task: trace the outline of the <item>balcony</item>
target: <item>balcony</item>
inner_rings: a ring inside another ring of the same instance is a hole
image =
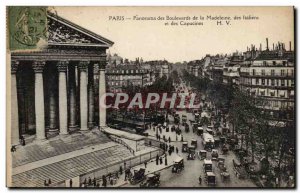
[[[280,74],[282,73],[254,73],[244,72],[240,72],[240,76],[245,77],[268,77],[277,78],[275,77],[282,78],[294,78],[294,74],[290,73]]]

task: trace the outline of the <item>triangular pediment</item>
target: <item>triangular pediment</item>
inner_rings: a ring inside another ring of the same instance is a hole
[[[56,45],[85,46],[108,47],[112,46],[113,42],[80,26],[60,17],[56,15],[49,13],[48,16],[48,44],[51,45]]]

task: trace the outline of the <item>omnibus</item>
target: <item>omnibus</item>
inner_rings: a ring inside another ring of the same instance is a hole
[[[203,133],[203,143],[204,149],[209,150],[213,149],[215,145],[214,143],[214,139],[212,135],[208,133]]]

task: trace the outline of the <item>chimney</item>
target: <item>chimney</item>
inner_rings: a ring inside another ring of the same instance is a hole
[[[266,42],[267,50],[269,50],[268,43],[268,38],[266,38]]]
[[[262,48],[262,44],[260,42],[260,47],[259,49],[261,52]]]
[[[291,41],[289,41],[289,49],[291,52]]]

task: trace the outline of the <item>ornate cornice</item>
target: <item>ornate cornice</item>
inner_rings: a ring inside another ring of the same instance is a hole
[[[67,66],[68,68],[69,61],[65,60],[66,61],[58,61],[56,65],[59,72],[66,72],[67,70]]]
[[[100,72],[101,70],[105,70],[107,63],[106,61],[99,61],[99,68]]]
[[[44,61],[34,61],[32,66],[35,73],[42,73],[45,65],[47,63]]]
[[[85,73],[88,69],[88,66],[90,62],[91,61],[79,61],[78,66],[79,70],[81,71],[85,71]]]
[[[20,62],[16,60],[12,60],[11,63],[11,74],[15,74],[18,68],[19,63]]]

